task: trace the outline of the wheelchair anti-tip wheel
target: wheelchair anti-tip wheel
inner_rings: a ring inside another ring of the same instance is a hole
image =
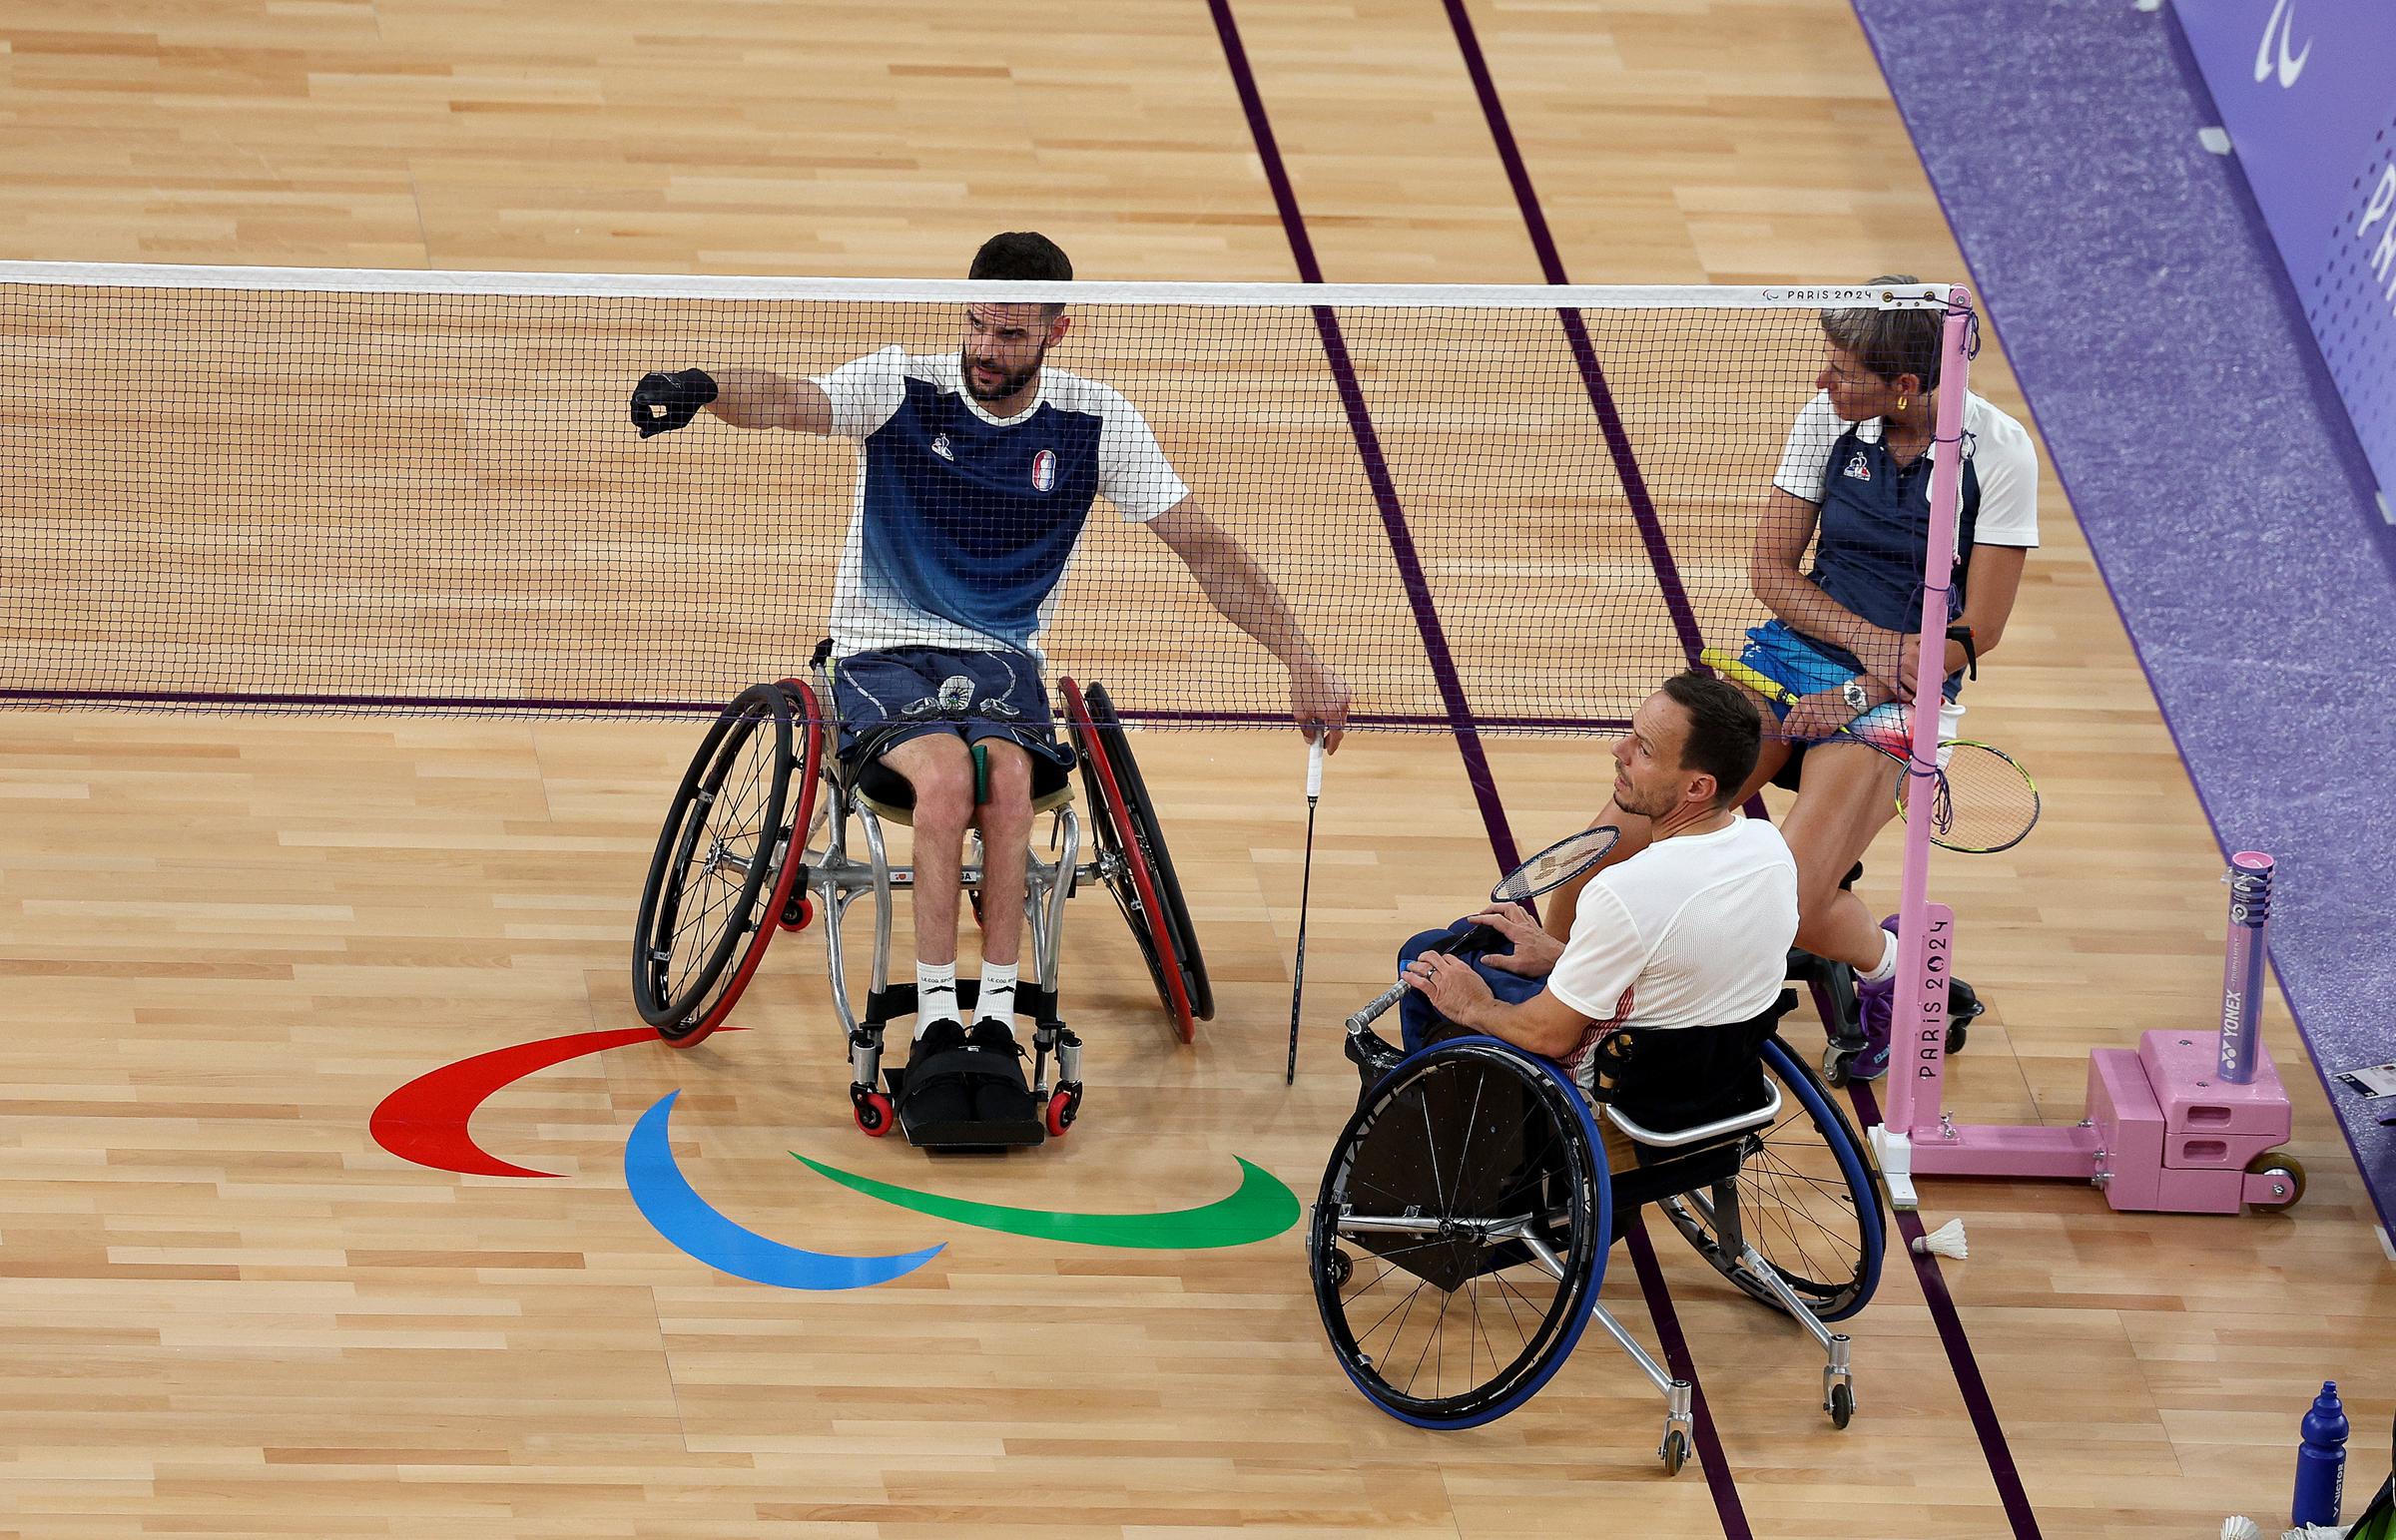
[[[1114,707],[1103,685],[1092,683],[1085,692],[1069,677],[1058,681],[1070,733],[1093,809],[1092,820],[1101,879],[1122,912],[1147,965],[1161,1001],[1185,1043],[1194,1039],[1194,1021],[1213,1017],[1211,986],[1195,933],[1157,818]]]
[[[1762,1044],[1762,1067],[1783,1089],[1783,1112],[1777,1122],[1742,1136],[1738,1171],[1723,1183],[1661,1201],[1660,1208],[1673,1225],[1716,1270],[1750,1295],[1779,1309],[1779,1301],[1726,1241],[1718,1205],[1736,1202],[1736,1236],[1754,1249],[1820,1320],[1836,1322],[1862,1310],[1878,1285],[1886,1229],[1880,1186],[1855,1132],[1809,1067],[1774,1036]]]
[[[788,913],[803,860],[795,857],[812,819],[821,750],[821,717],[813,691],[802,681],[786,681],[745,690],[712,724],[680,784],[658,840],[643,891],[636,928],[633,987],[636,1009],[666,1042],[687,1048],[723,1024]]]
[[[1538,1390],[1569,1354],[1591,1315],[1599,1289],[1611,1224],[1611,1198],[1600,1145],[1585,1102],[1553,1067],[1487,1037],[1444,1042],[1407,1060],[1374,1086],[1343,1131],[1325,1175],[1307,1232],[1310,1270],[1319,1312],[1344,1371],[1370,1399],[1401,1420],[1442,1430],[1472,1427],[1503,1415]]]

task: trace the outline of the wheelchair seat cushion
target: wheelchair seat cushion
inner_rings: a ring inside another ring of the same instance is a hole
[[[914,790],[912,783],[878,757],[853,765],[843,764],[843,771],[853,791],[877,806],[904,812],[913,808]],[[1035,754],[1031,759],[1030,798],[1036,803],[1070,788],[1070,768]]]

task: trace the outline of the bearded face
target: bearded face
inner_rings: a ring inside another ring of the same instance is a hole
[[[960,371],[965,389],[975,400],[986,403],[1008,400],[1024,391],[1038,375],[1048,347],[1058,332],[1041,305],[1033,304],[969,304],[959,351]]]

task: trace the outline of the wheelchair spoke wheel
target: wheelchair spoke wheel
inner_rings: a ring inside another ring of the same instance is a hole
[[[1443,1043],[1408,1060],[1373,1088],[1342,1134],[1322,1183],[1308,1231],[1309,1263],[1319,1312],[1344,1371],[1370,1399],[1401,1420],[1436,1428],[1468,1428],[1501,1416],[1537,1391],[1566,1358],[1588,1321],[1599,1288],[1610,1224],[1610,1199],[1596,1134],[1580,1095],[1552,1069],[1489,1038]]]
[[[1780,1308],[1780,1300],[1740,1254],[1739,1241],[1752,1248],[1809,1310],[1826,1322],[1846,1318],[1865,1306],[1877,1286],[1887,1231],[1880,1188],[1861,1141],[1813,1073],[1774,1036],[1763,1043],[1762,1068],[1780,1083],[1784,1104],[1780,1120],[1743,1138],[1739,1170],[1724,1182],[1662,1201],[1660,1208],[1673,1225],[1719,1273],[1757,1299]]]
[[[1194,1020],[1211,1019],[1214,1007],[1210,983],[1191,920],[1156,815],[1114,708],[1103,686],[1093,683],[1085,692],[1069,678],[1059,680],[1066,715],[1093,812],[1092,823],[1102,880],[1123,913],[1161,1000],[1185,1043],[1194,1039]]]
[[[806,686],[760,685],[745,692],[711,725],[676,793],[653,855],[637,921],[633,984],[636,1008],[661,1037],[679,1046],[693,1045],[723,1023],[776,932],[802,861],[790,858],[812,805],[821,728]],[[798,818],[790,817],[793,771],[801,771]],[[806,719],[795,733],[794,693]]]

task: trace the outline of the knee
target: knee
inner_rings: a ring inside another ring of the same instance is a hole
[[[1442,928],[1419,932],[1400,946],[1397,960],[1401,967],[1427,951],[1448,950],[1458,938],[1453,928]]]
[[[1832,906],[1841,890],[1834,880],[1817,880],[1815,876],[1801,871],[1797,895],[1797,904],[1800,929],[1819,922]]]
[[[1029,767],[1018,765],[1003,767],[993,765],[989,780],[984,815],[1011,826],[1027,827],[1032,817]]]
[[[1801,904],[1798,924],[1793,943],[1800,949],[1819,955],[1825,955],[1824,948],[1829,939],[1831,930],[1823,907],[1808,908]]]
[[[1844,891],[1838,878],[1844,875],[1845,868],[1811,870],[1800,866],[1797,899],[1800,945],[1807,935],[1826,922]]]
[[[973,811],[973,782],[970,765],[960,762],[954,765],[941,763],[911,770],[908,777],[914,789],[913,822],[918,830],[960,836]]]
[[[1007,837],[1018,840],[1027,836],[1032,820],[1029,765],[1019,756],[1010,756],[1002,760],[993,754],[989,763],[987,799],[976,812],[984,834],[992,838]]]

